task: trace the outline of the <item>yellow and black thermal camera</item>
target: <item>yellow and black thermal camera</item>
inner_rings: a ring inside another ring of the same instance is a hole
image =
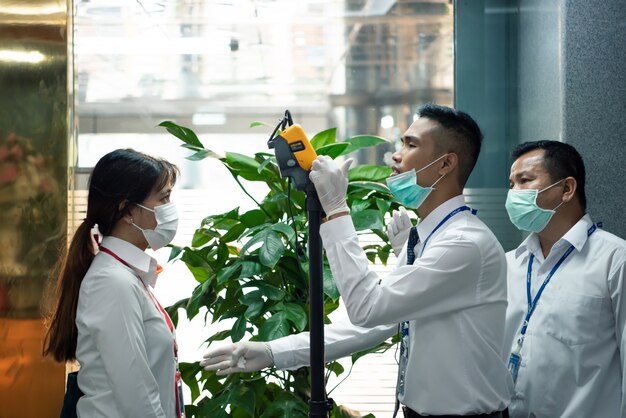
[[[317,155],[301,126],[293,123],[290,112],[286,109],[285,117],[281,120],[268,141],[268,147],[275,150],[275,154],[280,173],[283,178],[290,177],[292,180],[297,190],[304,190],[309,182],[309,174],[313,162],[317,157]]]

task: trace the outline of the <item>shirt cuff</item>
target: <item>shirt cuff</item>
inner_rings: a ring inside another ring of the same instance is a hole
[[[274,366],[278,369],[287,369],[292,368],[296,364],[295,351],[296,347],[291,343],[291,339],[289,337],[285,337],[274,340],[268,342],[271,350],[274,362]]]
[[[344,215],[323,223],[320,227],[320,235],[325,246],[334,243],[356,236],[356,231],[350,215]]]

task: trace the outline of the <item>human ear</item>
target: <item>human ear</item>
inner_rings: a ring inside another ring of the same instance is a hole
[[[129,224],[133,223],[132,215],[130,212],[128,200],[122,200],[118,205],[118,211],[121,215],[120,214],[120,219]]]
[[[577,189],[577,183],[575,178],[571,177],[568,177],[564,179],[564,194],[562,198],[563,202],[567,203],[571,201],[574,197]]]
[[[458,165],[458,156],[457,154],[453,152],[449,152],[442,160],[442,164],[438,174],[442,175],[447,174],[453,171]]]

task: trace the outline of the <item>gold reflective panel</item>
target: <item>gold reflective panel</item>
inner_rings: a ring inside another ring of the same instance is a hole
[[[58,417],[63,393],[65,366],[41,357],[44,331],[42,313],[49,278],[57,259],[60,246],[66,241],[67,227],[68,155],[69,145],[70,96],[67,83],[71,60],[67,58],[71,41],[68,37],[68,12],[72,5],[64,0],[1,0],[0,5],[0,417]]]

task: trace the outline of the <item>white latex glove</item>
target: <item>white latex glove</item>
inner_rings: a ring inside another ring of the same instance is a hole
[[[394,210],[390,222],[387,227],[387,234],[395,255],[397,257],[400,253],[404,245],[407,241],[410,233],[410,228],[413,226],[404,207],[400,206],[399,210]]]
[[[211,349],[204,354],[199,364],[207,371],[217,370],[217,375],[225,375],[234,373],[258,371],[274,365],[273,356],[269,344],[264,342],[257,342],[249,341],[247,342],[240,342],[224,346]]]
[[[347,173],[348,169],[354,160],[348,158],[341,166],[331,158],[327,156],[318,156],[313,163],[309,176],[315,187],[323,209],[327,217],[343,212],[350,212],[346,202],[346,196],[348,184]]]

